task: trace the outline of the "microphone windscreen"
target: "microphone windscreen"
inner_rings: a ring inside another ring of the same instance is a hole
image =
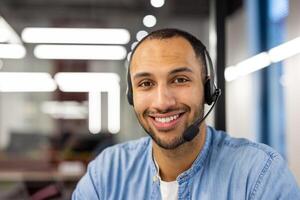
[[[188,127],[184,132],[183,137],[185,141],[190,141],[198,134],[199,130],[199,124],[197,123],[198,124],[193,124]]]

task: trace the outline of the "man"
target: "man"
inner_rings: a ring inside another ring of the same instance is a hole
[[[219,200],[226,199],[300,199],[300,191],[292,175],[281,156],[268,146],[251,142],[245,139],[234,139],[222,131],[218,131],[205,125],[204,103],[210,104],[216,102],[219,94],[213,83],[213,74],[207,75],[212,68],[206,49],[200,41],[188,33],[175,29],[163,29],[151,33],[140,42],[132,54],[128,75],[128,101],[132,104],[138,120],[149,136],[141,139],[114,146],[105,150],[93,161],[89,165],[86,173],[80,181],[72,196],[73,200],[84,199],[114,200],[119,199],[137,200],[148,199],[166,199],[170,200],[181,199],[215,199]]]

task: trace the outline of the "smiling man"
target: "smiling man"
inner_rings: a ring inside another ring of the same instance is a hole
[[[128,100],[133,107],[140,124],[150,136],[105,149],[89,166],[87,172],[79,182],[72,196],[73,200],[80,199],[98,199],[107,200],[126,199],[130,200],[137,199],[169,200],[182,199],[225,199],[300,199],[300,191],[294,179],[285,162],[279,154],[266,145],[251,142],[245,139],[232,138],[224,132],[218,131],[206,125],[204,120],[209,113],[204,113],[204,103],[214,106],[220,94],[219,90],[215,88],[211,63],[206,49],[202,43],[189,33],[175,29],[163,29],[152,32],[141,41],[134,50],[131,57],[128,74]]]

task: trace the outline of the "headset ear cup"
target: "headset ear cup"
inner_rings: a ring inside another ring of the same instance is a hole
[[[128,87],[127,90],[127,97],[128,103],[132,106],[133,106],[133,102],[132,89]]]
[[[133,106],[133,96],[132,85],[131,81],[130,72],[128,68],[127,77],[127,92],[126,90],[127,99],[128,103],[132,106]]]
[[[130,105],[133,106],[133,95],[131,82],[129,79],[126,93],[127,97],[127,100]]]
[[[205,102],[206,104],[211,105],[214,101],[215,97],[214,99],[215,95],[214,96],[215,92],[215,88],[213,84],[212,86],[211,80],[209,77],[206,81],[204,86],[205,90],[204,95],[205,93]]]

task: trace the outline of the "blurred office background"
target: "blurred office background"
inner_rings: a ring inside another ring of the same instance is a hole
[[[153,30],[168,27],[183,29],[197,36],[209,49],[216,68],[218,86],[223,89],[223,95],[208,123],[213,126],[227,131],[234,137],[244,137],[270,145],[282,154],[287,161],[299,184],[300,182],[300,125],[298,117],[300,113],[300,91],[298,87],[300,83],[300,33],[299,14],[300,0],[229,0],[225,1],[191,0],[182,1],[178,0],[87,0],[0,0],[0,199],[69,199],[72,191],[85,170],[87,163],[108,146],[125,141],[142,137],[146,135],[137,123],[133,110],[126,101],[126,73],[129,56],[137,41]]]

